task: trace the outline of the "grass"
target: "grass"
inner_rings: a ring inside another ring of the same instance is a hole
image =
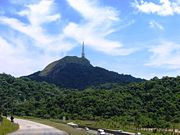
[[[12,123],[8,120],[5,118],[3,118],[2,123],[0,125],[0,135],[7,135],[5,134],[9,133],[16,131],[19,127],[18,124]]]
[[[27,119],[32,121],[40,123],[51,126],[55,128],[59,129],[66,132],[70,135],[93,135],[91,134],[86,132],[85,130],[81,129],[76,129],[69,126],[60,122],[61,121],[55,120],[50,120],[37,118],[29,117],[23,117],[23,119]]]
[[[109,120],[103,121],[86,121],[78,120],[74,120],[73,122],[81,125],[89,127],[102,128],[107,129],[120,130],[132,132],[134,133],[139,132],[143,134],[144,135],[172,135],[172,132],[162,131],[151,131],[147,130],[147,131],[140,130],[136,130],[135,127],[134,127],[131,125],[126,125],[124,126],[117,122],[115,122],[111,120],[107,121]],[[179,129],[177,125],[176,124],[176,128],[178,128]],[[180,135],[179,133],[178,135]]]
[[[178,124],[175,124],[175,128],[180,130],[180,123],[176,123]]]

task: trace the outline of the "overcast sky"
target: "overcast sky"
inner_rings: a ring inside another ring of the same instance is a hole
[[[88,58],[94,66],[99,66],[119,73],[130,74],[134,76],[149,79],[155,76],[161,77],[164,76],[175,76],[180,75],[180,0],[0,0],[0,73],[6,73],[17,77],[30,74],[43,69],[48,63],[59,59],[67,55],[74,56],[72,55],[80,56],[81,52],[81,47],[83,40],[85,43],[85,48],[86,58]]]

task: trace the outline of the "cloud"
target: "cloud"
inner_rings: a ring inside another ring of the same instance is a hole
[[[75,0],[77,1],[71,0],[67,0],[68,4],[78,12],[83,18],[83,19],[80,24],[75,23],[71,22],[64,28],[64,32],[65,36],[72,38],[78,42],[80,43],[85,40],[85,44],[95,49],[96,50],[101,51],[107,54],[114,55],[128,55],[135,51],[135,49],[124,48],[122,43],[118,41],[113,41],[106,38],[111,34],[116,31],[116,27],[119,23],[120,19],[118,13],[118,11],[111,7],[102,7],[96,2],[98,1],[82,0]]]
[[[150,61],[147,63],[145,64],[148,66],[158,67],[170,69],[180,69],[180,45],[172,42],[162,42],[162,43],[149,49],[149,52],[153,54],[152,55],[150,58]]]
[[[133,5],[138,11],[149,14],[151,13],[152,14],[156,14],[162,16],[168,16],[178,14],[180,14],[180,1],[178,0],[171,1],[169,0],[159,0],[159,4],[158,4],[151,2],[147,2],[143,0],[142,0],[139,2],[136,0],[135,1],[135,3]]]
[[[76,0],[78,1],[71,0],[67,0],[67,1],[69,4],[71,6],[76,10],[86,19],[90,21],[92,21],[100,24],[105,21],[118,21],[119,19],[118,13],[114,8],[110,7],[100,7],[96,1],[94,0],[95,1],[87,0]]]
[[[36,51],[29,48],[26,43],[28,43],[29,39],[24,37],[12,36],[7,40],[4,38],[0,36],[0,62],[1,60],[0,67],[0,71],[16,76],[21,76],[30,74],[38,70],[40,70],[45,66],[56,59],[60,58],[56,55],[51,55],[48,53],[40,53]]]
[[[28,36],[33,40],[37,42],[35,45],[40,48],[47,52],[55,51],[56,49],[56,52],[61,52],[70,50],[73,46],[63,41],[63,35],[60,34],[56,35],[51,35],[47,33],[46,34],[46,29],[44,29],[43,24],[46,23],[51,23],[59,20],[61,15],[58,13],[53,13],[53,11],[52,9],[55,4],[53,0],[42,0],[38,2],[40,3],[31,4],[27,5],[25,9],[17,13],[17,14],[21,16],[26,17],[29,22],[28,24],[21,21],[21,20],[4,16],[0,16],[0,23],[7,25],[17,31],[27,35]],[[62,43],[63,45],[61,46],[60,44]]]
[[[60,14],[52,14],[52,10],[51,10],[53,3],[53,1],[51,0],[43,0],[39,2],[39,3],[27,5],[25,9],[17,13],[17,14],[21,16],[25,16],[28,19],[29,23],[30,24],[26,24],[19,20],[15,18],[11,18],[4,16],[0,16],[0,22],[10,26],[12,28],[18,31],[27,35],[33,39],[37,41],[41,44],[43,44],[51,42],[54,39],[44,32],[45,31],[42,27],[41,25],[44,23],[47,23],[55,21],[60,18]]]
[[[27,63],[31,63],[29,60],[24,58],[24,57],[25,56],[21,57],[23,54],[24,50],[25,49],[21,47],[23,46],[18,45],[20,46],[14,46],[12,45],[4,39],[5,38],[0,37],[0,61],[1,61],[0,65],[0,69],[1,71],[15,75],[20,75],[18,74],[22,73],[22,68],[25,75],[29,70],[29,66],[30,64]],[[29,65],[27,66],[26,64],[27,64]]]
[[[23,33],[30,37],[34,40],[38,41],[39,43],[44,44],[48,42],[49,42],[48,37],[48,36],[43,33],[43,29],[40,27],[35,26],[31,25],[24,24],[24,23],[19,20],[15,18],[9,18],[4,16],[0,16],[0,23],[2,23],[9,26],[10,27],[18,31],[19,32]]]
[[[106,39],[100,35],[101,33],[94,32],[91,28],[88,28],[88,25],[79,25],[74,23],[70,23],[64,30],[65,35],[69,36],[69,37],[73,38],[80,43],[83,41],[85,41],[86,45],[88,45],[93,48],[99,51],[105,52],[106,54],[115,55],[127,55],[133,52],[135,50],[131,49],[126,49],[121,46],[123,45],[118,42],[114,41],[113,41]]]
[[[159,29],[160,30],[164,30],[164,28],[161,24],[154,20],[151,20],[149,23],[150,28]]]
[[[23,10],[17,13],[21,16],[25,16],[27,17],[29,21],[32,26],[38,26],[44,23],[48,23],[51,22],[56,21],[61,18],[60,14],[56,13],[57,14],[53,14],[53,10],[54,0],[43,0],[41,1],[37,4],[33,4],[27,5],[27,9]]]

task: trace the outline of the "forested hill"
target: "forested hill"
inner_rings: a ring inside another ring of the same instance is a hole
[[[28,76],[30,79],[38,81],[47,81],[45,82],[56,84],[57,86],[69,88],[82,89],[86,88],[90,86],[95,85],[106,83],[116,83],[127,84],[133,82],[138,82],[145,81],[142,79],[133,77],[130,75],[119,74],[115,72],[109,71],[103,68],[97,67],[92,66],[89,61],[89,60],[85,58],[81,58],[74,56],[67,56],[63,58],[50,64],[43,70],[39,72],[37,72]]]
[[[63,115],[68,117],[66,118],[77,119],[95,120],[106,119],[111,119],[124,125],[132,124],[133,123],[141,127],[158,127],[162,128],[169,127],[173,123],[180,123],[180,77],[173,78],[171,77],[165,77],[162,79],[155,78],[149,81],[142,82],[138,83],[134,83],[124,86],[117,84],[112,83],[100,85],[93,88],[88,88],[82,91],[64,89],[56,87],[55,85],[51,85],[44,82],[38,82],[32,81],[27,78],[15,78],[9,75],[1,74],[0,77],[0,112],[7,113],[12,113],[16,115],[20,115],[40,117],[47,118],[57,118],[61,119]]]

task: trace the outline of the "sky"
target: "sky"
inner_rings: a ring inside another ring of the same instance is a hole
[[[0,0],[0,73],[5,73],[10,74],[16,77],[27,75],[41,70],[50,63],[66,56],[81,56],[81,47],[84,40],[85,46],[85,53],[86,57],[93,65],[105,68],[109,70],[142,78],[150,79],[156,76],[160,78],[164,76],[180,76],[180,0]]]

